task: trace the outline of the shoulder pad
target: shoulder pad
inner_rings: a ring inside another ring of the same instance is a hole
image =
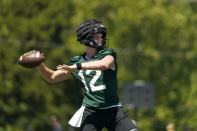
[[[104,55],[111,55],[115,57],[116,57],[116,52],[111,48],[106,48],[102,50],[98,53],[100,53]]]
[[[81,56],[74,56],[74,58],[73,56],[67,64],[68,65],[72,65],[78,62],[81,58]]]

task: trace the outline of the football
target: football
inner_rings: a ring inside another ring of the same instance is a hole
[[[41,53],[38,51],[32,51],[28,52],[20,56],[18,60],[18,64],[19,64],[24,67],[29,68],[33,68],[39,66],[45,59],[45,55],[44,57],[43,53]]]

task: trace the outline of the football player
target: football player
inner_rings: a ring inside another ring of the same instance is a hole
[[[105,26],[100,20],[90,19],[83,22],[78,26],[76,34],[77,35],[77,39],[81,44],[85,45],[86,49],[85,53],[81,55],[73,57],[67,64],[57,66],[57,70],[55,72],[42,63],[38,68],[44,78],[49,82],[54,83],[58,82],[74,77],[79,81],[82,88],[84,92],[84,96],[81,108],[76,112],[69,122],[69,124],[75,127],[80,127],[80,131],[101,131],[104,127],[111,131],[137,131],[137,128],[128,117],[123,110],[123,107],[119,99],[117,92],[117,71],[116,52],[112,49],[106,47],[106,37],[107,31]]]

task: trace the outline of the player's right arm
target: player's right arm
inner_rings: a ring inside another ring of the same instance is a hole
[[[72,74],[70,72],[63,70],[58,70],[54,71],[46,66],[46,65],[42,63],[43,64],[39,64],[41,65],[37,67],[37,68],[41,74],[41,75],[47,82],[52,83],[57,83],[68,79],[72,77]]]

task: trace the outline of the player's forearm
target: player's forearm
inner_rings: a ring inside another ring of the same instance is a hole
[[[92,70],[106,70],[110,68],[111,67],[115,67],[114,62],[114,57],[110,55],[109,55],[107,56],[106,56],[102,59],[100,60],[92,61],[81,63],[75,64],[70,67],[71,70],[75,71],[77,69]]]
[[[36,68],[39,70],[39,71],[42,77],[48,82],[52,83],[52,78],[51,78],[54,72],[54,71],[49,68],[44,64],[42,63],[41,65]]]
[[[88,62],[80,63],[81,65],[81,69],[86,70],[107,70],[108,69],[110,65],[102,63],[100,60],[96,60],[98,61],[94,61]],[[69,67],[74,71],[78,69],[77,66],[77,64],[75,64]]]
[[[42,64],[38,67],[39,72],[40,70],[41,75],[47,82],[52,83],[57,83],[70,78],[72,77],[71,73],[68,72],[63,70],[58,70],[54,71],[47,67],[46,65]]]
[[[82,69],[95,70],[106,70],[110,68],[111,67],[115,66],[114,63],[114,57],[110,55],[108,55],[103,58],[104,59],[93,61],[82,63],[81,64]]]
[[[105,70],[109,69],[110,65],[110,64],[102,62],[102,60],[96,60],[98,61],[93,61],[82,63],[81,62],[82,69],[87,70]]]

